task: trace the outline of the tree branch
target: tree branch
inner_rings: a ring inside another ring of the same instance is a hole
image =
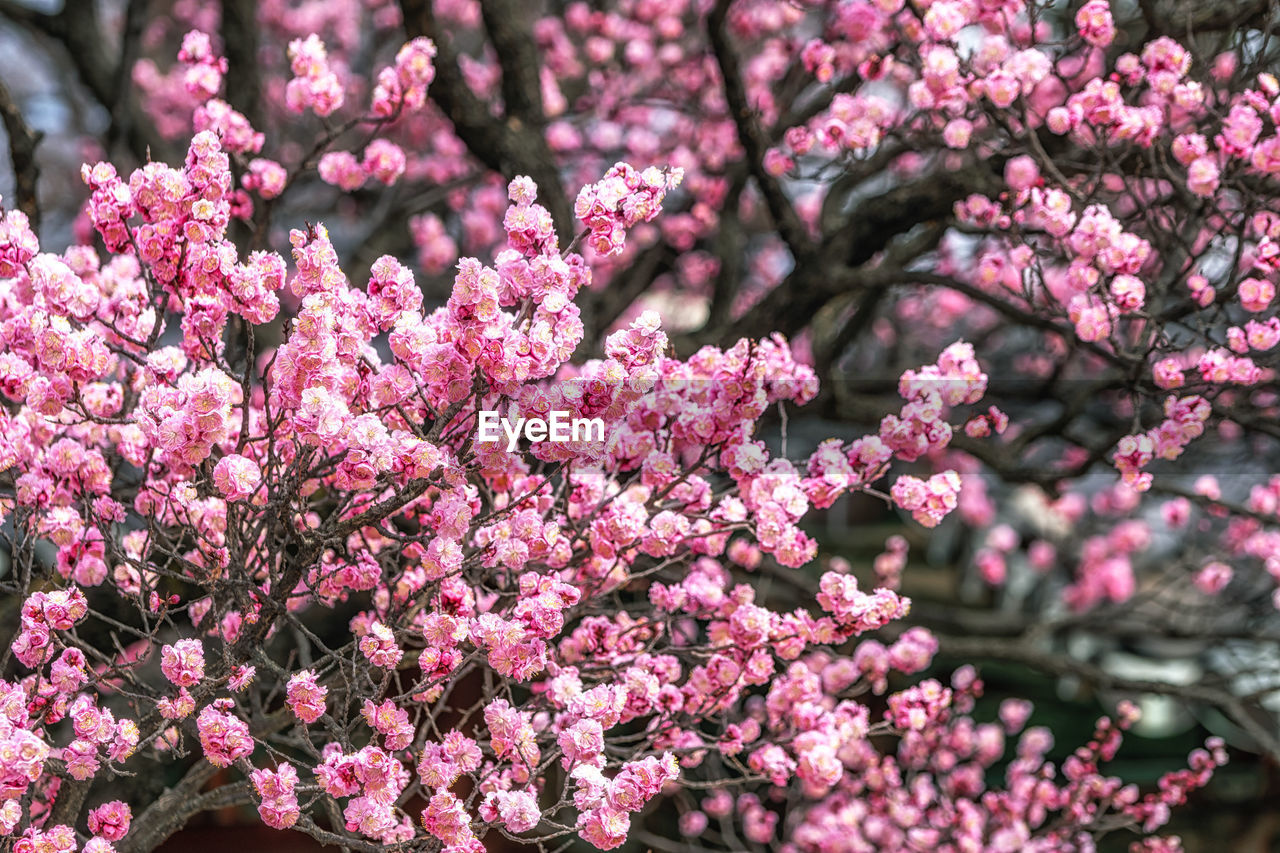
[[[226,80],[227,101],[237,110],[256,128],[261,128],[260,91],[262,87],[258,72],[258,56],[259,42],[255,0],[222,0],[221,34],[228,65]]]
[[[694,336],[697,343],[762,337],[776,330],[790,336],[807,326],[817,311],[833,296],[850,287],[861,286],[877,273],[872,269],[861,275],[860,268],[889,246],[893,239],[921,224],[950,217],[955,202],[974,192],[991,192],[995,179],[988,164],[975,164],[970,168],[952,172],[931,172],[862,201],[846,218],[844,226],[826,235],[820,249],[796,260],[796,265],[784,281],[728,327],[708,327]]]
[[[28,217],[32,230],[38,234],[40,222],[40,210],[37,191],[39,168],[35,158],[35,149],[42,135],[30,128],[6,86],[0,81],[0,118],[3,122],[9,143],[9,150],[15,179],[16,207]]]
[[[220,786],[198,797],[199,790],[217,774],[218,768],[201,758],[189,768],[181,780],[167,790],[133,821],[128,835],[117,846],[118,853],[149,853],[182,828],[190,818],[203,811],[253,802],[248,780]],[[277,732],[289,725],[293,719],[292,712],[287,708],[280,708],[254,727],[254,737],[262,737]]]
[[[586,332],[590,340],[584,341],[592,351],[597,342],[637,298],[648,289],[656,278],[664,272],[671,270],[677,258],[677,253],[663,239],[639,253],[625,271],[620,271],[605,290],[597,292],[587,292],[586,297],[594,302],[593,326]]]
[[[535,42],[522,9],[514,0],[481,0],[480,7],[485,27],[494,46],[502,72],[502,90],[506,115],[540,131],[544,118],[539,68],[540,64]]]
[[[511,115],[504,121],[492,115],[487,104],[470,89],[462,75],[449,34],[436,24],[430,0],[401,0],[400,4],[408,37],[430,37],[437,47],[436,76],[430,89],[431,97],[453,124],[455,132],[477,159],[509,180],[521,174],[530,176],[538,184],[540,199],[551,213],[561,244],[567,242],[572,233],[572,210],[561,184],[554,158],[540,127],[527,124],[518,115]],[[523,72],[504,73],[504,88],[520,86]]]
[[[107,109],[112,118],[112,126],[107,135],[109,141],[124,139],[133,155],[141,161],[150,149],[159,149],[164,143],[143,120],[137,105],[130,102],[131,47],[129,40],[130,15],[140,15],[145,9],[145,3],[132,4],[143,8],[127,11],[123,56],[114,59],[106,52],[108,41],[102,34],[96,3],[65,3],[60,11],[54,14],[41,13],[7,0],[0,0],[0,14],[62,45],[79,79],[91,96]]]
[[[707,19],[708,35],[720,72],[729,109],[737,128],[739,141],[744,149],[748,166],[766,202],[779,234],[798,263],[801,257],[810,254],[814,248],[803,224],[777,180],[764,169],[763,160],[768,144],[763,131],[753,118],[737,57],[728,43],[725,28],[728,9],[732,0],[718,0]]]
[[[942,653],[967,660],[984,658],[1020,663],[1050,675],[1077,677],[1097,688],[1168,696],[1206,703],[1224,710],[1236,724],[1245,729],[1273,757],[1280,758],[1280,740],[1258,723],[1240,698],[1223,688],[1202,684],[1181,684],[1117,676],[1098,666],[1066,655],[1040,651],[1032,647],[1027,638],[1001,639],[936,635]]]
[[[0,15],[13,21],[36,30],[51,34],[53,16],[22,5],[11,0],[0,0]]]
[[[119,141],[130,142],[134,129],[134,112],[137,108],[131,96],[132,91],[131,76],[142,34],[148,4],[147,0],[129,0],[125,15],[125,21],[121,39],[121,50],[115,69],[112,100],[107,106],[111,115],[111,122],[108,132],[108,147]]]
[[[201,798],[197,797],[199,790],[214,776],[218,769],[205,760],[200,760],[192,766],[178,783],[167,790],[132,822],[130,832],[117,845],[118,853],[145,853],[154,849],[175,832],[182,828],[189,819],[200,810],[197,806]]]
[[[48,825],[67,824],[72,824],[76,823],[85,800],[89,792],[90,780],[84,780],[64,778],[48,818]]]

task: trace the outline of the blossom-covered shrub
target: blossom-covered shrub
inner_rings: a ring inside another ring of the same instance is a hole
[[[906,540],[893,538],[872,567],[821,560],[810,522],[848,494],[872,495],[928,530],[957,515],[985,536],[972,564],[998,590],[1021,565],[1070,574],[1057,599],[1077,613],[1134,600],[1160,461],[1180,460],[1207,431],[1272,411],[1265,356],[1280,338],[1274,303],[1280,223],[1259,188],[1275,173],[1280,86],[1270,74],[1239,71],[1245,45],[1197,64],[1190,48],[1163,34],[1121,53],[1113,7],[1093,0],[1055,22],[1024,2],[656,3],[574,4],[526,22],[504,2],[259,4],[253,70],[231,60],[239,18],[187,2],[143,27],[142,44],[176,44],[169,72],[143,56],[129,70],[163,157],[94,157],[80,172],[89,196],[66,249],[39,238],[29,197],[0,219],[0,493],[13,569],[2,581],[21,607],[0,683],[0,828],[19,851],[151,850],[201,809],[251,804],[266,825],[356,849],[483,850],[494,836],[551,846],[572,834],[601,850],[662,830],[714,849],[1090,851],[1098,835],[1131,828],[1137,850],[1177,850],[1156,832],[1227,757],[1216,737],[1146,794],[1106,770],[1138,713],[1125,702],[1059,767],[1026,702],[1005,701],[995,722],[974,717],[983,686],[975,667],[928,674],[939,640],[906,619]],[[1277,572],[1276,483],[1256,487],[1240,507],[1205,479],[1157,508],[1172,531],[1203,510],[1202,541],[1217,542],[1180,583],[1202,597],[1224,594],[1246,561]],[[826,440],[795,458],[765,440],[766,419],[820,399],[824,380],[867,355],[835,344],[865,325],[881,350],[907,351],[864,434]],[[1036,382],[1108,373],[1097,389],[1125,425],[1103,441],[1067,430],[1010,418],[992,364]],[[1022,540],[974,474],[983,465],[1016,481],[1055,487],[1109,465],[1110,487],[1042,501],[1056,520],[1100,519],[1101,532]],[[509,446],[480,439],[480,413],[599,422],[600,434]],[[413,250],[343,260],[352,243],[377,247],[385,221],[358,228],[368,210],[393,219]],[[761,573],[811,582],[805,607],[779,606]],[[638,299],[664,293],[708,318],[700,332]],[[150,802],[121,783],[175,768],[182,779]],[[1195,211],[1189,237],[1172,238],[1181,208]],[[865,182],[894,184],[870,211]],[[467,54],[469,33],[493,42]]]

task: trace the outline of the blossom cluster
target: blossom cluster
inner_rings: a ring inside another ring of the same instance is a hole
[[[590,231],[589,244],[600,254],[606,256],[621,252],[625,243],[625,231],[637,223],[650,221],[659,213],[665,193],[679,185],[683,178],[683,170],[677,169],[667,172],[652,167],[640,172],[625,163],[618,163],[609,170],[599,182],[586,186],[579,192],[574,205],[574,214]]]
[[[337,72],[330,67],[325,46],[314,33],[303,39],[296,39],[289,44],[289,57],[293,78],[288,82],[285,93],[286,101],[291,110],[298,113],[310,108],[317,116],[325,117],[342,107],[345,101],[344,87]]]
[[[925,528],[956,515],[982,537],[974,567],[997,588],[1019,567],[1021,534],[1002,522],[957,445],[1003,460],[1002,438],[1029,434],[987,399],[994,325],[982,326],[990,307],[1039,338],[1013,361],[1021,376],[1056,376],[1057,359],[1118,364],[1138,424],[1113,447],[1063,453],[1063,468],[1092,457],[1111,459],[1122,483],[1090,505],[1101,515],[1136,514],[1152,462],[1180,458],[1213,425],[1215,409],[1263,384],[1280,329],[1270,315],[1280,274],[1280,216],[1258,213],[1233,244],[1234,260],[1205,264],[1213,238],[1197,236],[1184,270],[1165,266],[1158,238],[1136,212],[1163,209],[1165,195],[1239,203],[1233,192],[1280,167],[1280,83],[1260,74],[1240,92],[1212,91],[1186,48],[1167,36],[1106,54],[1118,26],[1106,0],[1088,0],[1060,40],[1021,3],[733,4],[724,23],[731,40],[760,48],[737,72],[699,39],[707,11],[685,2],[571,5],[532,24],[541,66],[533,137],[553,154],[553,172],[580,189],[571,208],[527,177],[471,180],[465,126],[428,99],[440,51],[426,38],[363,54],[355,48],[365,16],[376,35],[404,22],[393,3],[259,4],[264,34],[287,44],[291,78],[271,78],[262,112],[269,137],[218,96],[228,69],[199,11],[174,4],[187,32],[169,76],[140,63],[131,72],[151,94],[147,108],[181,114],[157,123],[163,137],[191,134],[179,167],[149,161],[125,177],[105,162],[83,167],[90,195],[77,244],[61,254],[44,253],[24,214],[0,217],[0,468],[14,473],[0,508],[55,556],[47,584],[24,586],[19,630],[9,646],[28,673],[0,689],[0,830],[31,852],[77,848],[74,828],[50,823],[61,779],[102,780],[143,742],[148,760],[187,762],[189,754],[250,786],[266,825],[366,843],[437,843],[447,851],[477,851],[497,829],[530,842],[571,830],[599,850],[621,847],[660,798],[678,793],[681,832],[697,837],[713,819],[740,824],[745,839],[783,849],[1086,850],[1099,827],[1131,826],[1148,835],[1226,759],[1213,740],[1148,795],[1104,773],[1133,714],[1102,720],[1093,738],[1060,767],[1026,703],[1004,703],[997,722],[977,722],[981,683],[972,668],[919,681],[940,642],[916,626],[894,636],[870,636],[907,616],[905,540],[894,539],[874,562],[874,577],[842,560],[810,574],[819,554],[808,524],[849,493],[875,495]],[[995,162],[997,190],[974,191],[953,204],[963,238],[901,263],[897,244],[870,251],[869,290],[885,291],[857,312],[877,341],[934,363],[893,372],[900,401],[855,440],[827,439],[800,461],[768,443],[760,422],[817,398],[819,377],[803,342],[772,335],[678,354],[658,312],[623,308],[607,329],[589,328],[629,271],[652,264],[677,298],[703,305],[730,327],[786,275],[858,253],[827,222],[861,198],[864,163],[908,185],[938,163],[952,173]],[[1028,544],[1026,562],[1039,573],[1070,566],[1064,597],[1076,609],[1126,602],[1137,590],[1136,561],[1151,542],[1146,523],[1118,519],[1106,532]],[[409,223],[422,275],[389,254],[369,259],[367,281],[352,282],[341,261],[361,189],[424,182],[443,189]],[[1225,527],[1222,559],[1201,560],[1188,580],[1202,597],[1223,591],[1247,559],[1280,578],[1280,542],[1264,521],[1280,508],[1280,485],[1259,486]],[[536,417],[554,410],[602,420],[607,436],[525,450],[474,443],[482,409]],[[503,134],[526,130],[515,72],[482,48],[475,56],[444,51],[451,79],[503,115]],[[1142,150],[1167,173],[1133,188],[1120,176],[1066,175],[1038,146],[1062,143],[1121,161]],[[347,193],[323,223],[288,231],[288,257],[275,244],[271,211],[291,213],[313,169],[327,198]],[[88,811],[86,852],[102,853],[156,813],[115,799]],[[1202,327],[1208,346],[1183,346],[1157,322],[1221,309]],[[473,5],[440,3],[441,24],[462,32],[485,23]],[[809,594],[791,609],[754,580],[767,572]],[[742,246],[742,269],[711,257],[717,227]],[[325,136],[298,146],[296,113],[324,119]],[[1085,498],[1070,493],[1045,513],[1081,520]],[[758,128],[769,140],[759,163],[735,164]],[[1193,495],[1226,519],[1221,493],[1201,482]],[[1192,510],[1169,504],[1166,522],[1186,526]],[[794,108],[779,85],[812,86]],[[990,772],[1013,746],[1004,786]],[[447,289],[438,306],[428,303],[426,279]],[[94,645],[90,630],[106,630],[113,647]],[[573,360],[583,340],[601,357]]]
[[[475,849],[488,825],[519,835],[537,832],[553,796],[573,804],[578,835],[601,850],[622,845],[636,816],[715,750],[777,788],[796,784],[815,805],[806,822],[879,755],[867,739],[873,731],[896,732],[907,746],[964,721],[974,681],[926,682],[888,696],[884,720],[873,721],[868,706],[836,697],[862,679],[884,693],[889,672],[919,673],[938,648],[930,634],[914,628],[889,647],[865,639],[847,659],[829,650],[905,616],[911,602],[885,586],[864,592],[849,572],[826,572],[815,600],[822,613],[772,611],[725,564],[803,566],[817,548],[798,526],[809,508],[880,481],[894,462],[917,463],[947,448],[953,411],[982,401],[987,381],[969,344],[950,345],[936,362],[901,377],[902,410],[861,440],[822,444],[803,471],[752,436],[754,422],[772,405],[813,399],[817,379],[780,337],[673,359],[656,316],[643,315],[605,340],[605,360],[563,367],[581,328],[568,302],[588,280],[582,257],[562,251],[531,181],[518,179],[509,185],[508,246],[492,267],[462,260],[448,304],[427,315],[410,272],[388,257],[376,262],[366,289],[351,288],[323,227],[293,232],[295,321],[269,368],[240,382],[221,366],[212,340],[184,335],[184,346],[132,352],[117,330],[132,397],[128,421],[104,430],[82,415],[76,435],[154,462],[133,504],[160,528],[193,531],[182,575],[204,593],[188,607],[194,635],[175,638],[160,649],[159,670],[175,693],[156,696],[155,749],[176,750],[182,735],[175,722],[193,717],[202,761],[248,773],[264,823],[280,830],[304,824],[303,775],[338,806],[344,832],[390,845],[424,832],[450,849]],[[319,756],[299,771],[292,759],[265,770],[248,764],[260,740],[236,694],[255,685],[254,647],[270,636],[268,597],[278,583],[291,591],[284,608],[304,616],[368,591],[370,607],[352,618],[349,654],[287,676],[283,703]],[[49,668],[50,706],[72,716],[75,738],[58,753],[72,779],[92,779],[106,761],[126,760],[139,734],[78,690],[92,679],[85,654],[70,646],[55,660],[55,637],[89,614],[85,596],[74,586],[29,597],[14,652],[29,669]],[[550,451],[550,459],[589,465],[566,477],[562,491],[517,451],[466,452],[469,430],[445,427],[476,416],[478,397],[515,403],[530,413],[553,404],[605,418],[614,436],[608,443]],[[273,474],[284,465],[309,472],[284,532],[303,544],[335,523],[360,537],[320,554],[290,578],[265,542],[239,539],[253,524],[272,525]],[[491,697],[474,728],[442,731],[419,749],[424,714],[478,660],[493,677],[534,690],[542,710]],[[174,308],[202,311],[198,287],[226,287],[216,275],[201,286],[186,265],[204,266],[205,232],[188,227],[161,254],[141,258]],[[140,529],[127,535],[111,579],[125,596],[144,596],[153,613],[184,602],[162,590],[146,559],[154,535]],[[352,703],[346,678],[366,678],[373,689],[402,673],[410,660],[421,677],[403,696],[363,697],[358,716],[377,739],[358,749],[327,738]],[[891,499],[929,525],[955,509],[960,477],[950,470],[927,481],[899,475]],[[66,500],[43,514],[44,535],[87,556],[94,537]],[[22,449],[51,479],[80,473],[89,450],[28,444]],[[12,735],[31,758],[9,771],[17,790],[40,779],[48,745],[18,725]],[[651,615],[597,606],[647,573]],[[752,838],[766,844],[778,829],[768,810],[748,797],[736,804]],[[386,503],[431,536],[396,547],[379,508]],[[137,193],[154,226],[187,220],[186,204],[163,206]],[[103,808],[93,819],[104,842],[129,823],[118,807]],[[643,750],[622,759],[612,747],[645,720]],[[430,792],[415,824],[404,799],[414,776]],[[465,774],[480,788],[480,801],[470,807],[450,788]],[[955,751],[993,762],[1001,750],[983,740]],[[550,759],[567,771],[563,791],[555,792],[541,770]],[[253,263],[283,284],[283,260],[260,254]],[[191,169],[202,182],[223,165],[195,156]],[[371,341],[389,330],[392,360],[385,363]],[[351,496],[332,509],[309,500],[322,493]],[[218,600],[217,588],[238,583],[242,601]],[[151,184],[192,179],[151,168]],[[41,506],[34,480],[19,496],[24,505]],[[718,467],[734,487],[720,494],[711,482]],[[725,719],[718,736],[689,721]],[[126,205],[104,229],[141,214]],[[671,630],[664,613],[701,628]],[[469,580],[469,565],[489,573],[489,582]],[[550,343],[566,318],[572,338]],[[492,347],[516,334],[514,354]],[[1037,812],[1013,826],[1041,827]],[[222,656],[244,654],[250,652],[228,671]]]

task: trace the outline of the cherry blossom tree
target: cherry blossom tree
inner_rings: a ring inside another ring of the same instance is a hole
[[[1062,762],[1028,702],[1012,699],[983,719],[979,670],[931,671],[934,654],[1013,660],[1113,689],[1215,705],[1253,749],[1280,756],[1259,673],[1229,670],[1187,685],[1126,677],[1066,652],[1075,633],[1142,633],[1268,648],[1280,568],[1274,374],[1280,103],[1270,5],[920,0],[554,3],[454,0],[72,4],[52,13],[7,0],[0,13],[79,78],[63,97],[95,105],[105,130],[53,151],[11,88],[0,88],[14,184],[0,220],[0,494],[14,627],[0,664],[0,830],[17,851],[149,851],[207,809],[251,805],[265,824],[350,850],[483,850],[493,846],[819,851],[1083,851],[1121,834],[1136,852],[1180,850],[1160,828],[1228,756],[1216,736],[1146,791],[1108,770],[1139,708],[1124,701]],[[811,522],[850,496],[877,499],[909,521],[912,540],[953,548],[1014,630],[983,637],[960,612],[931,630],[910,622],[908,539],[894,536],[867,567],[822,554]],[[558,413],[602,423],[604,435],[514,444],[479,440],[481,412],[528,420]],[[785,418],[811,410],[846,431],[793,455]],[[84,195],[42,191],[57,169],[81,176]]]

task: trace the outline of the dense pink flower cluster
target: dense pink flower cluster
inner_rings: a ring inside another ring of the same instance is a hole
[[[413,111],[421,109],[425,104],[427,88],[436,75],[433,60],[437,53],[435,45],[428,39],[419,37],[405,44],[396,54],[394,66],[382,69],[377,76],[372,98],[371,112],[374,116],[383,117],[391,116],[402,110]]]
[[[956,513],[977,538],[973,567],[995,588],[1020,571],[1069,567],[1064,600],[1076,610],[1133,599],[1153,523],[1139,516],[1154,461],[1180,459],[1209,428],[1233,426],[1216,412],[1264,386],[1280,330],[1273,306],[1280,267],[1280,215],[1245,211],[1241,188],[1280,172],[1280,83],[1265,73],[1229,91],[1230,60],[1201,63],[1169,36],[1112,56],[1118,24],[1107,0],[1085,2],[1057,33],[1022,2],[855,0],[826,6],[741,2],[714,11],[682,1],[570,6],[531,24],[540,64],[534,93],[471,31],[486,24],[476,4],[437,2],[431,12],[465,50],[403,35],[395,3],[267,3],[257,11],[265,40],[262,133],[219,95],[229,65],[216,48],[217,16],[178,2],[179,67],[162,74],[149,59],[131,68],[166,139],[192,134],[180,168],[151,161],[124,177],[107,163],[85,166],[87,230],[61,255],[44,252],[23,213],[0,218],[0,471],[10,471],[0,509],[53,555],[50,585],[27,583],[12,656],[30,673],[0,687],[0,827],[23,853],[77,849],[75,830],[48,820],[64,780],[101,780],[143,743],[148,761],[183,762],[193,724],[201,760],[247,780],[267,826],[389,846],[408,841],[475,853],[495,830],[540,845],[572,831],[599,850],[621,847],[658,798],[675,793],[685,835],[734,824],[749,843],[784,850],[1091,850],[1092,833],[1128,826],[1149,834],[1226,759],[1215,740],[1146,796],[1103,771],[1135,716],[1126,707],[1058,768],[1026,702],[1005,703],[995,723],[973,717],[982,686],[972,668],[918,682],[940,642],[920,626],[883,641],[869,635],[907,616],[905,539],[892,538],[869,572],[834,559],[819,573],[812,515],[850,494],[874,495],[929,529]],[[816,398],[822,337],[744,339],[678,356],[659,312],[626,306],[590,330],[643,261],[683,300],[733,328],[815,259],[835,292],[877,291],[856,313],[875,340],[921,365],[887,377],[902,401],[875,411],[867,435],[825,441],[795,462],[760,423]],[[1124,436],[1100,448],[1078,437],[1042,470],[1016,469],[1030,492],[1063,476],[1069,494],[1029,509],[1044,529],[1025,542],[987,494],[975,457],[1003,464],[1029,432],[986,398],[997,351],[1021,378],[1086,381],[1105,366],[1122,373]],[[909,187],[929,170],[972,172],[976,159],[996,164],[981,190],[968,188],[928,218],[959,226],[904,261],[897,241],[872,251],[858,288],[842,259],[863,251],[827,226],[860,196],[863,168]],[[1201,596],[1220,594],[1249,562],[1280,578],[1280,480],[1255,488],[1241,513],[1207,480],[1192,491],[1206,531],[1221,520],[1221,559],[1201,559],[1186,580]],[[467,127],[427,99],[440,52],[484,117],[515,139],[531,128],[576,201],[543,195],[528,176],[472,178],[478,164],[513,160],[510,149],[468,159]],[[368,280],[352,283],[339,260],[363,211],[363,193],[404,182],[441,188],[406,205],[421,271],[449,295],[430,305],[415,272],[390,254],[368,259]],[[601,436],[511,446],[478,438],[481,411],[506,417],[600,419]],[[114,800],[89,811],[87,852],[101,853],[156,815]],[[291,215],[313,169],[333,207],[326,221],[289,230],[290,255],[279,254],[272,210]],[[1207,222],[1170,263],[1155,232],[1173,230],[1166,198],[1204,200]],[[1087,497],[1069,483],[1096,459],[1112,460],[1122,484]],[[742,69],[700,41],[719,15]],[[798,606],[780,608],[763,576],[806,590]],[[1162,507],[1169,528],[1187,528],[1196,509],[1189,498]],[[1159,177],[1108,174],[1136,151]],[[710,252],[721,237],[742,244],[740,270]],[[1111,522],[1097,535],[1073,534],[1088,509]],[[1042,148],[1100,154],[1086,171]],[[324,136],[309,139],[294,113],[323,118]],[[89,629],[106,627],[124,647],[93,646]],[[1007,344],[989,313],[1019,324]],[[571,360],[588,336],[601,358]],[[991,784],[1011,745],[1003,787]]]
[[[394,844],[418,833],[402,799],[414,776],[430,791],[419,824],[448,849],[477,849],[487,825],[518,835],[537,832],[557,796],[574,807],[577,834],[601,850],[622,845],[638,812],[714,750],[779,789],[795,783],[814,804],[809,820],[878,754],[866,740],[873,731],[895,731],[907,746],[963,721],[974,683],[928,681],[889,696],[884,723],[873,723],[867,706],[837,696],[862,679],[883,693],[889,672],[920,673],[938,647],[929,633],[914,628],[889,647],[867,639],[846,659],[827,650],[906,615],[910,602],[885,586],[863,592],[852,573],[827,572],[815,600],[823,615],[767,608],[719,559],[800,567],[817,551],[799,526],[808,509],[882,480],[894,462],[911,463],[939,455],[951,443],[953,410],[980,403],[988,381],[968,344],[948,346],[936,363],[901,376],[903,407],[871,436],[819,446],[803,471],[753,437],[753,424],[771,405],[813,398],[817,379],[780,337],[673,359],[656,317],[644,314],[605,340],[603,361],[562,367],[583,329],[570,301],[589,278],[583,257],[562,251],[529,179],[509,185],[508,246],[491,267],[463,259],[448,304],[427,315],[411,273],[389,257],[376,261],[365,290],[351,288],[323,226],[293,233],[297,309],[287,337],[263,372],[239,383],[212,339],[184,323],[183,346],[131,351],[129,339],[106,325],[102,333],[123,349],[133,402],[127,420],[87,434],[152,467],[133,504],[163,528],[191,530],[196,539],[182,555],[182,576],[210,592],[190,605],[191,621],[208,636],[178,638],[160,649],[160,671],[178,693],[156,698],[162,721],[194,717],[203,757],[214,766],[247,768],[264,823],[283,830],[302,822],[299,773],[289,761],[272,770],[248,768],[257,741],[236,698],[213,698],[219,688],[243,692],[259,682],[246,657],[229,671],[204,656],[211,641],[231,654],[270,612],[264,607],[277,583],[290,591],[284,608],[299,614],[369,592],[342,666],[290,673],[282,692],[291,716],[315,728],[318,757],[309,768],[323,795],[341,801],[342,829],[363,838]],[[529,458],[572,464],[562,488],[502,445],[468,451],[479,405],[513,405],[523,415],[561,409],[602,419],[611,439],[534,447]],[[44,667],[64,697],[90,679],[84,655],[56,656],[52,636],[86,615],[84,596],[74,587],[29,598],[15,651],[28,667]],[[141,259],[173,307],[200,314],[241,267],[231,258],[198,285],[210,234],[186,227],[159,254]],[[477,729],[443,731],[413,757],[423,713],[480,661],[492,677],[531,687],[537,706],[490,698]],[[138,734],[82,695],[72,708],[77,737],[58,753],[72,778],[87,779],[132,750]],[[346,529],[344,550],[327,549],[293,576],[272,567],[278,552],[242,532],[270,522],[282,470],[306,481],[286,499],[300,502],[285,528],[299,550],[336,523]],[[338,674],[361,671],[371,684],[402,677],[406,660],[415,662],[418,680],[402,695],[362,699],[358,716],[381,740],[357,749],[327,739],[327,713],[347,715],[352,695]],[[202,141],[189,174],[152,168],[129,199],[149,210],[150,226],[189,221],[197,201],[157,206],[147,188],[174,182],[181,200],[225,166]],[[950,469],[927,480],[901,474],[890,489],[893,502],[930,526],[956,508],[962,479]],[[124,594],[145,596],[156,613],[183,601],[163,594],[146,555],[159,544],[141,529],[128,535],[112,578]],[[93,535],[68,502],[44,501],[43,532],[56,544],[94,560]],[[41,507],[37,492],[85,467],[86,451],[56,445],[23,450],[48,465],[50,484],[29,483],[20,500]],[[647,588],[652,613],[577,609],[656,571]],[[736,805],[752,839],[767,844],[777,833],[776,817],[746,794]],[[432,536],[397,547],[380,511],[385,505]],[[248,267],[269,272],[269,296],[284,282],[283,260],[263,253]],[[994,762],[1003,744],[982,740],[956,745],[957,754]],[[645,723],[643,748],[623,758],[614,747],[638,721]],[[56,293],[60,267],[31,258],[40,288]],[[99,219],[105,237],[142,210],[127,206]],[[479,803],[471,807],[450,788],[465,774],[479,786]],[[613,227],[650,218],[650,212],[619,202]],[[542,775],[544,761],[557,760],[568,774],[558,793]],[[39,779],[46,745],[14,777]],[[217,598],[217,583],[243,583],[236,603]],[[490,572],[496,587],[468,580],[469,565]],[[174,750],[179,730],[161,729],[156,744]],[[390,362],[370,344],[389,331]],[[108,204],[111,174],[94,169]],[[681,571],[664,571],[682,553],[693,558]],[[311,497],[347,495],[330,509]],[[1181,425],[1187,407],[1175,403],[1169,418]],[[120,821],[103,813],[103,840]],[[715,736],[697,721],[726,720]],[[717,468],[731,488],[712,486]]]
[[[38,736],[26,728],[6,720],[0,727],[0,763],[0,789],[8,800],[14,800],[23,795],[32,784],[40,780],[51,751],[50,746]]]
[[[292,111],[300,113],[309,108],[318,116],[325,117],[342,107],[345,100],[345,92],[337,72],[330,67],[326,50],[322,41],[313,33],[305,39],[296,39],[289,44],[289,54],[290,66],[294,76],[288,83],[285,92],[286,103]]]
[[[230,700],[220,699],[205,707],[200,713],[196,722],[199,738],[206,760],[217,767],[225,767],[252,752],[254,743],[247,724],[228,710],[232,704]]]
[[[0,276],[7,278],[14,277],[39,251],[38,239],[31,229],[29,218],[22,211],[8,209],[0,220]]]
[[[291,676],[287,685],[286,700],[293,713],[304,723],[313,723],[324,714],[327,688],[318,684],[315,673],[310,671],[302,671]]]
[[[1113,458],[1125,484],[1139,491],[1147,490],[1152,482],[1152,474],[1140,470],[1156,458],[1173,460],[1179,457],[1188,443],[1203,433],[1205,424],[1211,414],[1211,403],[1196,394],[1185,398],[1168,397],[1164,406],[1165,420],[1144,434],[1126,436],[1119,441]]]
[[[38,592],[29,597],[23,604],[20,617],[21,629],[13,641],[11,647],[15,655],[24,665],[33,668],[50,661],[58,651],[58,638],[54,632],[69,630],[87,615],[88,603],[82,591],[75,585],[66,590],[58,590],[48,593]],[[77,670],[74,659],[59,658],[65,673],[66,669]],[[74,677],[69,680],[65,674],[60,680],[74,682]]]
[[[166,678],[173,684],[179,687],[193,687],[204,678],[205,663],[201,641],[197,639],[183,639],[171,645],[165,645],[161,650],[161,668]]]
[[[99,836],[109,842],[120,841],[127,833],[132,817],[132,813],[128,804],[118,799],[102,804],[88,813],[88,827],[95,836]]]
[[[370,746],[351,754],[344,754],[337,743],[330,743],[325,747],[323,763],[317,765],[314,772],[320,787],[329,795],[336,798],[350,798],[343,812],[346,830],[390,844],[412,836],[413,830],[407,818],[398,816],[395,803],[409,781],[409,772],[399,760],[381,749]]]
[[[258,810],[260,816],[266,825],[275,829],[287,829],[296,823],[300,816],[300,811],[295,790],[298,780],[297,770],[290,764],[284,763],[274,770],[258,769],[250,772],[250,779],[260,799]]]
[[[192,30],[185,35],[177,59],[186,65],[184,76],[184,83],[188,91],[201,101],[206,101],[216,95],[222,86],[222,80],[228,69],[228,61],[214,52],[209,35],[198,30]]]
[[[905,615],[909,607],[909,600],[902,599],[892,591],[881,588],[869,594],[858,591],[856,579],[852,576],[828,572],[821,580],[821,591],[816,600],[823,609],[831,613],[841,629],[855,635],[878,628]]]
[[[394,636],[390,628],[380,622],[374,622],[367,629],[360,641],[359,646],[361,653],[375,666],[388,669],[394,668],[401,658],[403,653],[396,643]]]
[[[604,256],[620,253],[625,243],[625,231],[640,222],[651,221],[659,212],[666,192],[679,185],[683,178],[683,170],[663,171],[652,167],[641,172],[624,163],[618,163],[607,172],[601,181],[584,187],[579,193],[574,204],[574,214],[590,231],[589,242],[593,249]]]

